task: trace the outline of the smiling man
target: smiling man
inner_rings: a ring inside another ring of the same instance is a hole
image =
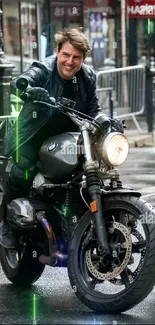
[[[69,117],[54,109],[50,109],[45,105],[37,105],[32,102],[35,100],[49,103],[49,96],[53,97],[57,100],[61,96],[74,100],[76,103],[75,109],[91,116],[99,122],[103,128],[108,119],[105,114],[100,112],[100,108],[96,94],[96,76],[93,70],[83,63],[90,50],[89,42],[80,29],[65,29],[61,32],[55,34],[56,48],[56,56],[50,56],[41,61],[34,62],[27,71],[20,76],[26,78],[28,82],[28,88],[22,92],[17,90],[17,84],[19,89],[20,80],[19,77],[15,79],[11,82],[12,92],[24,100],[24,104],[18,118],[18,147],[17,149],[16,128],[14,125],[5,138],[5,144],[4,153],[7,157],[12,156],[13,163],[10,172],[6,188],[6,194],[3,200],[1,208],[0,217],[2,221],[0,225],[0,243],[7,248],[15,248],[17,244],[14,234],[9,228],[6,221],[6,205],[13,199],[23,197],[28,197],[30,188],[32,184],[33,179],[37,172],[36,164],[38,161],[39,150],[44,140],[53,135],[69,131],[76,131],[75,124],[71,121]]]
[[[67,29],[61,33],[55,34],[55,38],[57,45],[56,49],[57,61],[58,72],[60,75],[62,79],[64,79],[68,80],[72,79],[75,75],[81,68],[83,62],[90,50],[90,47],[88,41],[85,36],[81,31],[80,29]]]
[[[58,46],[56,50],[57,56],[57,64],[58,72],[62,79],[64,79],[69,80],[73,78],[75,74],[79,71],[83,62],[83,55],[81,51],[74,48],[71,44],[67,42],[68,43],[63,44],[63,46],[59,48]]]

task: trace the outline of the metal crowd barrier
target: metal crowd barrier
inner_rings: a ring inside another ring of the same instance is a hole
[[[12,124],[16,121],[15,120],[18,116],[23,104],[23,101],[19,98],[12,94],[11,93],[10,102],[10,115],[5,115],[0,116],[0,131],[4,126],[5,128],[5,129],[6,134]],[[17,109],[18,107],[18,111],[17,113]]]
[[[11,122],[11,124],[14,123],[15,119],[17,118],[18,114],[10,114],[12,115],[8,115],[0,116],[0,130],[2,129],[5,124],[6,131],[7,131]]]
[[[139,132],[143,132],[142,131],[136,118],[136,116],[142,114],[145,108],[145,83],[146,81],[145,66],[141,65],[136,65],[138,66],[133,66],[122,68],[111,69],[99,71],[97,73],[97,81],[96,79],[97,87],[97,93],[101,107],[106,114],[110,116],[109,107],[109,96],[105,89],[112,88],[113,108],[113,115],[119,118],[132,118]]]
[[[155,84],[153,84],[153,107],[155,107]]]

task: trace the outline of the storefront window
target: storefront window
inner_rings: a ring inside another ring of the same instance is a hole
[[[25,71],[30,65],[34,60],[38,59],[38,52],[37,31],[37,19],[36,4],[29,3],[25,2],[21,2],[20,6],[21,24],[21,36],[22,42],[21,40],[22,52],[22,66],[23,64],[22,70]]]
[[[18,2],[10,0],[5,0],[7,1],[3,1],[3,26],[4,46],[4,50],[9,60],[15,67],[12,73],[17,75],[26,70],[34,60],[38,59],[38,52],[37,29],[37,12],[35,3],[25,2]]]
[[[3,1],[3,31],[4,49],[5,53],[7,56],[9,60],[15,67],[15,68],[12,73],[16,73],[20,72],[20,46],[19,25],[19,12],[18,3],[14,2],[11,0],[6,0],[8,1]]]
[[[152,68],[155,68],[155,19],[149,19],[143,18],[145,19],[139,19],[137,24],[137,28],[138,48],[138,61],[139,63],[145,61],[143,62],[147,61],[149,64],[151,69]]]
[[[115,4],[112,1],[108,0],[106,2],[102,1],[88,0],[84,0],[84,26],[85,32],[89,39],[89,41],[92,47],[92,51],[90,57],[85,61],[89,64],[96,70],[103,68],[107,66],[115,66],[115,47],[116,49],[115,40],[115,25],[114,16],[115,14],[113,5]]]
[[[131,31],[129,28],[130,38],[136,38],[137,44],[137,50],[135,54],[137,58],[137,63],[147,63],[147,65],[149,65],[151,69],[155,69],[155,11],[154,0],[140,0],[142,1],[127,0],[127,16],[129,20],[131,23],[132,27],[133,27],[135,23],[135,31],[133,34],[133,28]],[[130,53],[133,50],[129,48]]]
[[[51,30],[50,30],[52,22],[49,20],[51,20],[50,18],[49,1],[47,0],[43,0],[45,1],[40,2],[40,18],[39,16],[40,28],[39,32],[40,34],[40,54],[39,59],[43,59],[48,56],[52,54],[51,49],[51,38],[52,38],[51,34]]]
[[[73,2],[65,1],[60,1],[56,2],[51,0],[50,5],[50,33],[51,37],[49,47],[50,45],[50,54],[53,54],[55,51],[55,44],[54,35],[57,31],[61,31],[63,28],[68,27],[72,28],[77,27],[79,27],[83,25],[83,18],[82,20],[83,14],[83,9],[82,2],[78,1],[71,1]]]

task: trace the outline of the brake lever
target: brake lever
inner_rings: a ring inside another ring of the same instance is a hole
[[[38,105],[42,105],[50,108],[54,107],[55,108],[62,112],[62,113],[67,114],[67,112],[65,112],[66,107],[65,107],[62,105],[58,103],[52,103],[54,104],[41,101],[38,101],[34,100],[33,103]]]
[[[36,100],[32,102],[35,104],[40,104],[46,106],[50,108],[52,107],[56,107],[57,109],[57,106],[51,103],[49,103],[41,101],[36,101]]]

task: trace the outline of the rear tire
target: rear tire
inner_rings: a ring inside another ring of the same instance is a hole
[[[13,250],[9,250],[1,246],[0,247],[0,255],[1,263],[3,271],[8,279],[9,280],[13,283],[20,286],[28,286],[37,281],[40,277],[44,270],[45,266],[38,261],[39,251],[35,248],[33,248],[29,245],[27,245],[21,257],[21,260],[15,264],[15,254],[13,257],[13,255],[17,251]]]
[[[84,265],[84,262],[80,262],[81,254],[80,256],[81,247],[84,236],[84,234],[90,226],[91,212],[87,211],[80,221],[72,237],[69,248],[68,255],[68,274],[71,285],[76,295],[82,302],[86,306],[94,311],[106,314],[114,314],[123,312],[133,307],[145,299],[152,290],[155,282],[155,224],[143,224],[143,228],[145,233],[146,251],[142,267],[140,271],[131,284],[119,293],[112,294],[98,293],[89,286],[85,274],[81,265]],[[115,211],[120,209],[126,211],[126,213],[134,215],[139,220],[141,215],[149,214],[151,207],[148,203],[139,198],[127,195],[115,195],[103,198],[103,213],[109,212],[111,210]],[[85,257],[84,255],[83,261],[85,261]]]

